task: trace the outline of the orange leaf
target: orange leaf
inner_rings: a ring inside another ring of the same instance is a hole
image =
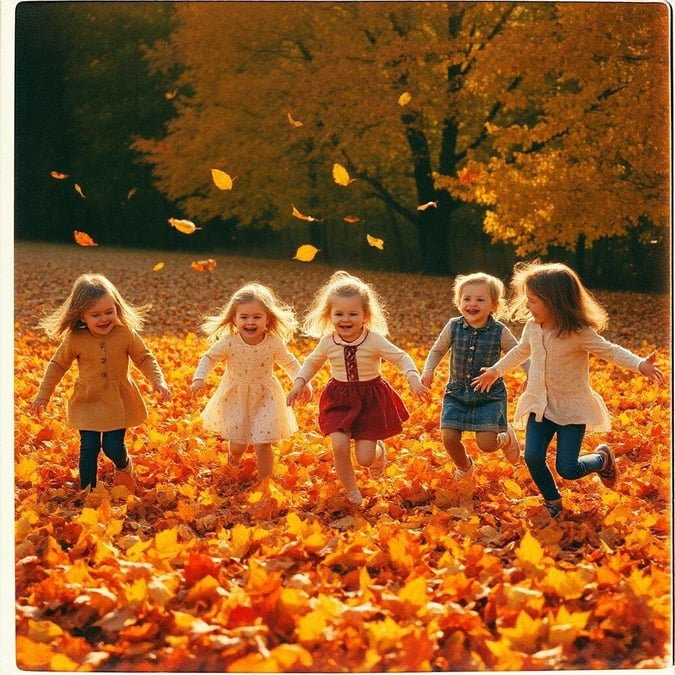
[[[179,91],[176,87],[173,91],[164,93],[164,96],[166,100],[171,100],[175,98],[178,92]]]
[[[302,213],[298,211],[296,207],[292,203],[292,215],[297,218],[303,220],[310,222],[322,222],[322,221],[312,216],[307,215],[303,215]]]
[[[435,201],[429,201],[429,202],[417,206],[417,210],[421,211],[425,211],[429,208],[437,208],[439,202]]]
[[[170,225],[179,231],[185,234],[191,234],[198,230],[203,228],[198,227],[191,221],[183,219],[169,218],[168,221]]]
[[[87,247],[96,246],[98,245],[91,236],[86,233],[75,230],[73,231],[75,242],[81,246]]]
[[[302,122],[293,118],[290,112],[288,112],[287,117],[288,120],[291,125],[295,128],[297,128],[303,126]]]
[[[152,269],[154,270],[152,271],[158,271],[164,268],[165,264],[163,261],[160,261],[155,264]]]
[[[384,242],[382,239],[374,237],[367,233],[366,237],[368,244],[373,247],[383,250],[384,246]]]
[[[68,174],[62,173],[55,170],[52,170],[50,173],[51,177],[58,180],[62,180],[68,177]]]
[[[193,261],[191,264],[192,269],[199,272],[211,272],[215,269],[217,264],[214,259],[208,258],[210,259]]]
[[[399,96],[398,103],[401,107],[406,105],[411,101],[412,97],[410,93],[408,92],[404,92]]]
[[[358,216],[354,215],[348,215],[343,218],[344,222],[351,224],[359,223],[361,219]]]
[[[312,261],[320,249],[317,248],[310,244],[300,245],[297,250],[295,255],[292,259],[297,260],[304,262],[308,262]]]

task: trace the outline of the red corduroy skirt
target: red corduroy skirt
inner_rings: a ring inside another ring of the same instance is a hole
[[[325,436],[335,432],[342,432],[355,439],[380,440],[402,433],[402,423],[409,418],[409,413],[400,397],[386,380],[379,377],[372,380],[361,382],[346,382],[330,379],[321,395],[319,403],[319,428]]]

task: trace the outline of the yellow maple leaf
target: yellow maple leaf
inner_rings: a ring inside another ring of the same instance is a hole
[[[382,239],[374,237],[367,233],[366,237],[367,241],[370,246],[378,249],[383,250],[384,246],[384,242]]]
[[[87,199],[86,198],[80,185],[76,183],[75,182],[74,187],[75,190],[83,199]]]
[[[341,186],[347,186],[356,179],[351,178],[346,168],[338,163],[334,163],[332,169],[332,175],[335,183]]]
[[[179,231],[185,234],[191,234],[198,230],[202,228],[195,225],[192,221],[184,219],[169,218],[168,221],[170,225]]]
[[[310,244],[307,244],[299,246],[293,259],[304,262],[309,262],[313,260],[316,254],[321,250]]]
[[[152,269],[154,270],[152,271],[158,271],[164,268],[165,264],[163,261],[160,261],[155,264]]]
[[[542,563],[544,556],[544,552],[542,547],[538,540],[531,534],[527,529],[516,551],[516,556],[521,563],[528,563],[532,565],[537,566]]]
[[[233,178],[227,173],[221,170],[217,169],[211,169],[212,178],[214,183],[217,188],[224,191],[232,189],[235,178]]]

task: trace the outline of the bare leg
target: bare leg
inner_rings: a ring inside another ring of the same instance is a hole
[[[360,439],[355,440],[355,453],[357,461],[361,466],[370,467],[377,458],[377,442],[372,440]]]
[[[496,432],[478,431],[475,435],[477,444],[480,450],[490,453],[495,451],[503,446],[508,439],[508,435],[504,432],[497,434]]]
[[[330,435],[332,443],[334,459],[334,464],[338,478],[346,490],[350,501],[358,504],[361,500],[361,496],[356,483],[355,474],[351,458],[351,454],[350,439],[348,435],[341,432],[335,432]]]
[[[467,471],[471,466],[471,461],[466,452],[465,446],[461,441],[462,432],[454,429],[441,429],[442,439],[446,450],[458,469],[462,471]]]
[[[258,478],[261,480],[273,474],[274,455],[271,443],[266,443],[264,444],[258,444],[254,446],[257,458]]]
[[[238,465],[241,459],[247,448],[247,444],[242,444],[230,442],[229,447],[228,463],[232,466]]]

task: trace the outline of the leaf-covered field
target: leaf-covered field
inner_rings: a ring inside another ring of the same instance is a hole
[[[17,665],[27,670],[172,671],[326,671],[579,669],[661,667],[671,662],[670,393],[633,374],[593,360],[593,380],[614,416],[614,431],[602,437],[586,436],[586,450],[605,439],[619,455],[620,482],[616,491],[605,489],[595,477],[564,483],[563,495],[570,513],[563,522],[552,521],[543,510],[524,465],[513,467],[500,455],[481,455],[468,434],[468,447],[477,463],[473,487],[458,490],[436,429],[447,363],[440,366],[429,405],[417,402],[396,370],[383,370],[413,412],[402,435],[390,440],[386,478],[375,483],[363,470],[357,475],[365,496],[363,507],[349,507],[335,481],[329,444],[315,424],[317,399],[296,410],[302,431],[278,445],[275,479],[256,484],[252,452],[237,476],[229,469],[219,440],[200,429],[199,411],[206,399],[189,400],[191,376],[206,343],[196,330],[203,314],[215,311],[242,282],[256,279],[273,287],[302,314],[313,292],[332,270],[317,264],[218,257],[215,271],[200,273],[191,268],[194,255],[19,244],[15,251],[15,452]],[[147,423],[127,433],[140,484],[135,494],[113,484],[112,464],[102,456],[99,487],[83,501],[77,488],[78,434],[64,425],[63,410],[75,373],[68,373],[40,421],[29,414],[29,406],[55,344],[36,330],[37,316],[64,300],[77,273],[101,271],[133,302],[154,303],[145,338],[164,369],[174,400],[161,405],[138,376],[150,410]],[[452,311],[449,279],[363,272],[388,302],[392,338],[422,365],[432,341]],[[670,376],[668,297],[599,292],[612,317],[607,336],[644,355],[657,347],[660,367]],[[301,360],[314,343],[298,337],[291,345]],[[523,381],[518,372],[507,378],[512,402]],[[328,376],[325,368],[315,382],[319,391]],[[219,381],[216,373],[207,382],[209,395]]]

